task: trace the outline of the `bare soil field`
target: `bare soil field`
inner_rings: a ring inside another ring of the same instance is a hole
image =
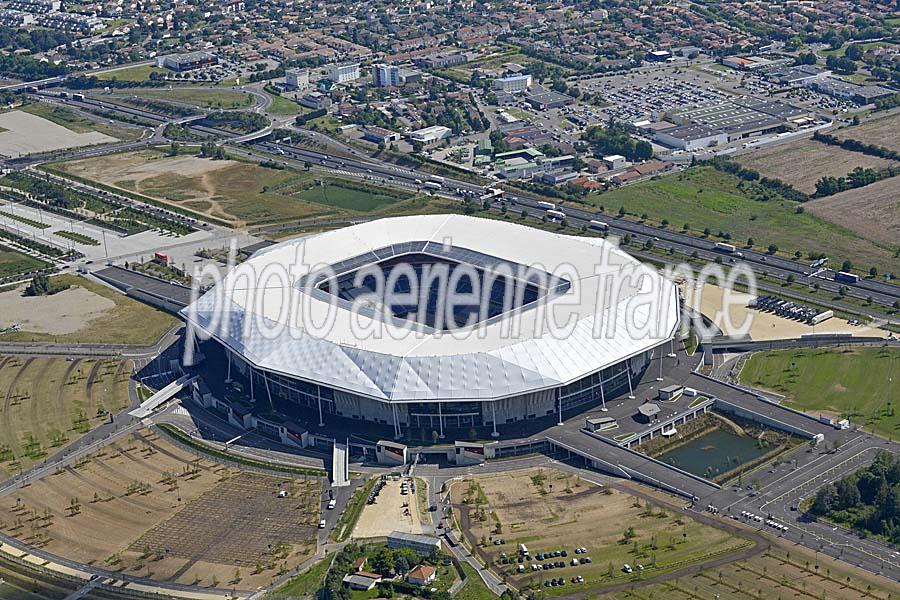
[[[550,595],[579,592],[630,581],[631,576],[622,571],[623,564],[644,564],[644,578],[673,570],[693,563],[750,548],[752,544],[749,540],[697,522],[680,513],[674,513],[628,493],[595,485],[572,475],[552,470],[541,469],[468,478],[451,486],[451,500],[465,534],[479,554],[518,588],[535,587]],[[569,581],[576,575],[584,576],[585,582],[560,588],[544,588],[543,581],[548,578],[564,577]],[[516,560],[518,544],[526,544],[534,560],[525,562],[526,573],[518,574]],[[531,570],[531,564],[563,561],[566,566],[547,572]],[[538,559],[538,552],[564,551],[568,556]],[[571,565],[573,558],[591,557],[591,563]],[[501,552],[513,558],[511,564],[502,564]],[[574,554],[576,547],[587,547],[586,554]],[[503,543],[493,544],[499,538]]]
[[[19,325],[22,330],[51,335],[62,335],[74,333],[84,328],[91,322],[108,314],[117,305],[111,300],[100,296],[82,287],[73,287],[53,295],[23,298],[22,288],[0,293],[0,328]]]
[[[890,248],[896,248],[900,242],[900,176],[879,181],[869,185],[811,201],[805,204],[806,209],[817,216],[851,230],[869,239],[885,244]]]
[[[692,283],[684,287],[685,299],[686,304],[707,316],[728,335],[737,335],[746,319],[750,319],[749,335],[755,340],[760,341],[796,338],[802,335],[817,333],[847,333],[862,336],[888,337],[889,331],[850,325],[847,320],[834,317],[814,327],[791,319],[787,319],[771,313],[750,309],[745,305],[753,297],[748,294],[731,291],[732,301],[737,303],[728,307],[724,305],[725,289],[708,283],[700,291]]]
[[[319,480],[284,481],[278,478],[242,473],[188,453],[145,430],[100,450],[74,466],[48,476],[0,500],[0,519],[3,531],[66,558],[111,569],[166,581],[246,589],[269,583],[279,570],[296,566],[315,551],[315,521],[318,517]],[[279,489],[290,490],[289,498],[277,498]]]
[[[23,111],[15,110],[0,114],[0,155],[7,157],[14,157],[22,155],[113,142],[118,141],[114,138],[96,131],[84,132],[76,132],[38,116]]]
[[[116,412],[125,408],[129,402],[128,383],[133,367],[131,361],[103,360],[66,360],[62,358],[30,358],[15,356],[0,356],[0,473],[10,475],[22,469],[26,469],[63,445],[74,440],[106,420],[105,410]]]
[[[401,531],[411,533],[426,533],[427,529],[421,525],[420,509],[416,494],[401,495],[400,481],[393,481],[389,480],[381,490],[375,504],[366,505],[353,532],[353,537],[357,539],[386,536],[393,531]]]
[[[824,176],[842,177],[857,167],[870,168],[883,168],[893,163],[893,161],[846,150],[836,146],[831,146],[808,139],[804,139],[757,150],[739,157],[737,161],[744,166],[756,170],[763,176],[777,178],[791,185],[798,190],[807,193],[815,193],[815,183]]]
[[[900,129],[900,112],[886,117],[868,120],[857,126],[847,127],[834,131],[833,135],[841,139],[851,139],[866,143],[878,145],[896,151],[900,151],[900,140],[896,134]]]
[[[71,287],[50,296],[22,296],[24,286],[0,294],[0,328],[19,324],[19,330],[0,335],[0,342],[36,342],[40,341],[66,343],[152,344],[179,322],[174,316],[158,310],[98,283],[76,275],[63,275],[52,279],[55,283]]]

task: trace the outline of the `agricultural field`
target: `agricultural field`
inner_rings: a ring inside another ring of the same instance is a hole
[[[900,413],[895,405],[900,402],[897,392],[897,384],[900,380],[900,350],[881,348],[830,349],[829,348],[762,352],[754,354],[741,370],[740,379],[746,385],[771,390],[784,395],[788,405],[815,415],[822,414],[850,418],[851,422],[862,425],[868,430],[887,437],[900,434]]]
[[[889,116],[866,120],[860,125],[842,128],[835,131],[831,134],[840,139],[851,139],[865,143],[878,145],[896,151],[900,151],[900,142],[897,138],[896,133],[900,127],[900,113],[896,113]]]
[[[862,570],[853,568],[844,563],[802,547],[773,542],[773,547],[764,553],[743,561],[734,562],[717,568],[686,576],[664,583],[639,587],[605,596],[619,600],[715,600],[721,598],[735,598],[747,600],[801,599],[857,600],[861,598],[884,600],[899,597],[900,585]]]
[[[0,244],[0,279],[6,277],[20,274],[47,267],[50,265],[41,260],[20,252],[12,248]]]
[[[55,286],[69,288],[49,296],[22,297],[22,288],[0,292],[0,329],[15,326],[20,329],[0,335],[0,340],[7,342],[48,342],[67,343],[152,344],[179,322],[176,317],[155,309],[104,286],[75,275],[64,275],[52,278]]]
[[[900,247],[900,176],[879,181],[863,187],[849,190],[811,201],[805,204],[805,208],[814,215],[852,231],[863,237],[885,245],[888,249]],[[895,266],[900,263],[900,259],[895,259]]]
[[[49,358],[33,358],[13,356],[0,356],[0,433],[0,471],[6,477],[25,469],[49,456],[62,446],[86,433],[107,419],[106,411],[117,412],[125,408],[129,401],[128,383],[133,367],[132,361]]]
[[[345,214],[403,212],[417,212],[424,201],[404,191],[381,189],[355,182],[332,179],[320,179],[313,173],[292,169],[269,169],[253,163],[231,160],[214,161],[189,155],[171,157],[157,151],[141,151],[61,163],[56,166],[61,171],[167,202],[227,222],[235,227],[250,226]]]
[[[802,192],[809,194],[815,192],[815,183],[824,176],[843,177],[856,167],[871,168],[884,168],[894,163],[890,160],[850,151],[808,139],[803,139],[758,150],[740,156],[737,160],[741,165],[757,171],[763,176],[780,179]]]
[[[151,88],[131,89],[121,92],[121,95],[142,97],[191,104],[197,106],[221,109],[229,109],[246,108],[252,104],[252,96],[238,91],[231,90],[210,88],[174,87],[170,88]]]
[[[647,214],[650,222],[658,223],[667,218],[671,227],[680,230],[685,223],[690,226],[690,231],[699,232],[708,226],[714,237],[719,231],[730,232],[735,245],[741,246],[752,237],[756,248],[763,249],[774,242],[784,254],[792,255],[794,251],[825,253],[838,264],[847,258],[860,268],[874,266],[881,272],[896,270],[897,260],[894,256],[894,248],[887,248],[847,229],[805,212],[797,213],[798,203],[779,199],[755,201],[750,192],[740,188],[737,177],[704,166],[622,187],[606,193],[588,195],[587,201],[612,213],[623,207],[632,215]]]
[[[520,589],[534,587],[551,596],[601,588],[630,581],[635,577],[622,572],[622,564],[645,564],[644,576],[658,575],[708,559],[751,548],[752,541],[698,522],[625,492],[598,486],[572,475],[548,469],[542,469],[468,478],[451,486],[451,498],[462,529],[479,556],[494,566],[495,570]],[[561,588],[544,588],[543,581],[550,577],[564,577],[569,581],[576,575],[584,576],[585,582]],[[518,575],[516,559],[518,544],[526,544],[534,560],[526,563],[526,572]],[[563,561],[566,566],[549,572],[531,571],[530,564]],[[567,550],[567,558],[536,559],[538,552]],[[570,565],[573,558],[591,557],[591,564]],[[576,547],[587,547],[586,554],[574,554]],[[509,564],[503,564],[501,553],[513,558]],[[502,538],[503,544],[495,545],[491,540]]]
[[[300,564],[315,552],[321,485],[317,478],[290,479],[247,473],[199,458],[144,430],[114,443],[0,500],[0,520],[4,532],[59,556],[125,573],[192,585],[250,589],[269,583],[277,574]],[[278,498],[280,490],[286,490],[288,497]]]

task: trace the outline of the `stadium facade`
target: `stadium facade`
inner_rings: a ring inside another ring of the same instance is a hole
[[[205,341],[228,356],[228,377],[242,377],[250,397],[269,406],[297,406],[324,423],[330,415],[389,426],[399,438],[407,428],[427,428],[454,436],[454,430],[490,429],[497,436],[505,425],[589,407],[632,388],[636,380],[679,330],[678,290],[671,282],[601,238],[568,236],[507,222],[457,215],[433,215],[382,219],[271,246],[234,268],[219,285],[184,310],[183,315]],[[410,294],[409,299],[374,302],[378,287],[373,268],[387,279],[387,289]],[[470,302],[445,303],[448,289],[473,296]],[[429,277],[438,271],[450,276],[447,285]]]

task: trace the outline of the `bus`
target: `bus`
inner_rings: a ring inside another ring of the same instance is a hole
[[[736,247],[731,244],[721,242],[715,243],[715,250],[720,252],[729,253],[733,253],[736,251]]]
[[[437,182],[431,181],[426,181],[423,185],[424,188],[426,188],[434,190],[441,190],[442,188],[441,184]]]
[[[442,186],[445,182],[445,178],[440,176],[432,175],[430,175],[428,179],[431,183],[432,182],[436,183]]]
[[[589,228],[598,230],[603,231],[607,231],[610,227],[604,222],[596,220],[589,220]]]
[[[555,210],[557,206],[553,203],[544,201],[537,201],[537,203],[536,203],[538,207],[543,208],[547,210]]]
[[[546,215],[550,221],[561,221],[566,219],[566,214],[560,211],[556,210],[547,210]]]

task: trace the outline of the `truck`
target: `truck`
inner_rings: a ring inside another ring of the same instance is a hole
[[[426,181],[423,185],[423,187],[428,189],[435,190],[441,190],[442,188],[441,184],[437,182],[431,181]]]
[[[566,214],[562,212],[557,210],[547,210],[546,215],[550,221],[561,221],[566,219]]]
[[[557,206],[553,203],[544,201],[539,201],[536,203],[539,208],[541,208],[549,210],[555,210]]]
[[[441,185],[445,184],[445,178],[440,176],[432,175],[430,175],[428,179],[429,181],[437,183]]]
[[[487,188],[484,195],[480,198],[482,202],[486,200],[494,200],[498,199],[502,196],[503,192],[500,188]]]
[[[78,101],[83,101],[86,99],[85,98],[84,94],[77,93],[73,93],[72,95],[72,99]]]
[[[730,254],[735,253],[736,249],[734,245],[722,242],[716,242],[714,249],[717,251]]]
[[[609,228],[608,224],[604,222],[596,220],[589,220],[589,228],[598,230],[603,231],[607,231]]]
[[[840,271],[835,273],[834,277],[834,281],[854,284],[859,282],[859,277],[858,275],[842,271]]]

